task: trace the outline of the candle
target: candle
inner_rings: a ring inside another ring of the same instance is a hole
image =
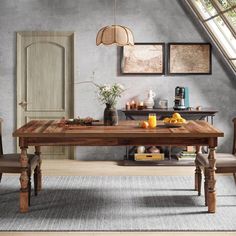
[[[143,110],[144,108],[144,103],[145,102],[141,101],[138,106],[138,108],[137,106],[138,110]]]
[[[130,110],[131,107],[129,102],[127,102],[126,105],[126,110]]]
[[[136,109],[136,104],[134,100],[132,100],[130,108],[132,109]]]

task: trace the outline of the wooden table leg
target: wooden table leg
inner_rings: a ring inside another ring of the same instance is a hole
[[[207,201],[208,205],[208,212],[211,213],[215,213],[216,209],[216,195],[215,186],[216,182],[215,173],[216,167],[215,151],[215,147],[210,147],[209,150],[208,161],[209,159],[208,176],[208,197]]]
[[[41,167],[42,161],[41,157],[40,146],[35,146],[35,155],[38,155],[39,157],[39,165],[37,167],[37,174],[38,178],[37,185],[37,190],[40,191],[42,190],[42,176]]]
[[[20,162],[22,167],[25,167],[21,173],[20,180],[21,187],[20,192],[20,212],[23,213],[28,212],[28,202],[29,204],[28,191],[29,191],[28,186],[29,180],[27,172],[28,161],[27,152],[27,148],[25,147],[21,147]]]
[[[195,190],[198,191],[199,189],[199,175],[201,175],[201,170],[199,166],[196,161],[196,158],[195,161],[195,168],[196,166],[195,171]],[[196,155],[197,157],[197,153],[198,154],[200,150],[200,146],[196,146],[195,149],[196,147],[196,153],[195,151]]]

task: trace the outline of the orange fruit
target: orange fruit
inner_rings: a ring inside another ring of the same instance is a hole
[[[143,121],[142,124],[142,128],[146,128],[145,129],[149,127],[149,123],[147,121]]]
[[[142,121],[138,122],[138,127],[143,128],[143,123],[146,121]]]

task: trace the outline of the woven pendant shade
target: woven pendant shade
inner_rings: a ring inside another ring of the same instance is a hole
[[[121,46],[130,45],[134,45],[134,40],[133,35],[130,29],[124,26],[118,25],[110,25],[112,26],[107,26],[100,29],[97,35],[96,40],[96,44],[97,46],[101,44],[108,45],[117,44],[115,45]]]

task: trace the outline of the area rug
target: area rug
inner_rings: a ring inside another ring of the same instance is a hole
[[[105,176],[96,176],[44,177],[43,185],[44,189],[37,197],[33,196],[29,213],[23,214],[19,213],[19,191],[18,176],[4,176],[0,185],[0,230],[3,231],[236,231],[236,186],[231,176],[217,176],[217,214],[208,214],[207,209],[204,205],[204,197],[198,195],[193,189],[193,177],[187,176]]]

